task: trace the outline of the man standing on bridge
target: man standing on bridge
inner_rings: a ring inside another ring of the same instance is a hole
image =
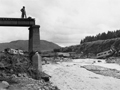
[[[21,18],[27,18],[25,8],[25,6],[23,6],[23,8],[21,10],[22,13]]]

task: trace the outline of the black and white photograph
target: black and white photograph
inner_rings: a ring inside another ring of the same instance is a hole
[[[120,0],[0,0],[0,90],[120,90]]]

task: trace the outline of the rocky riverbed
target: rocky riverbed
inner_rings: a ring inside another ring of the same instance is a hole
[[[120,74],[116,72],[118,72],[119,72],[120,66],[119,66],[116,64],[109,64],[100,62],[92,64],[94,63],[92,62],[97,60],[95,59],[80,59],[73,62],[61,62],[57,64],[51,64],[45,65],[43,66],[43,70],[48,74],[52,76],[52,78],[50,79],[53,84],[57,86],[60,90],[120,90],[120,85],[119,87],[120,79],[115,77],[119,76],[118,77],[120,76]],[[117,74],[113,74],[115,71],[116,73]],[[99,73],[95,73],[98,71],[99,71]],[[102,66],[99,66],[100,65]]]

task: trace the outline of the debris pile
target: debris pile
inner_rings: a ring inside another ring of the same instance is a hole
[[[45,80],[41,78],[38,80],[35,79],[36,73],[35,73],[33,68],[32,68],[30,59],[29,58],[25,56],[18,55],[2,54],[4,55],[0,55],[0,90],[2,90],[3,87],[3,90],[60,90],[50,82],[46,82]],[[4,83],[5,82],[7,83]]]

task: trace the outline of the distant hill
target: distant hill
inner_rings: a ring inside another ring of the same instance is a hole
[[[17,41],[13,41],[5,43],[0,43],[0,51],[2,51],[6,48],[11,48],[24,50],[28,51],[28,40],[15,40]],[[43,40],[40,40],[40,45],[41,51],[54,50],[52,49],[60,48],[60,46],[54,43]]]

